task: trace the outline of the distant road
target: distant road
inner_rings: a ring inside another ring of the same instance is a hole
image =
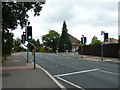
[[[118,88],[118,77],[120,74],[118,72],[118,64],[111,63],[107,62],[101,62],[79,59],[72,58],[60,56],[60,55],[52,53],[36,53],[36,63],[46,70],[51,74],[62,84],[67,88],[79,88],[85,90],[83,89],[92,88]],[[25,52],[21,54],[26,57],[27,52]],[[33,56],[30,54],[32,53],[29,53],[29,56],[32,60]]]

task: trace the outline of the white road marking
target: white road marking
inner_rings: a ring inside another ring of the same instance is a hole
[[[102,70],[98,70],[105,73],[106,73],[118,75],[120,75],[119,73],[116,73],[108,71]]]
[[[46,70],[37,64],[36,65],[37,67],[41,69],[54,81],[61,89],[62,90],[68,90],[59,82]],[[34,64],[30,59],[28,60],[33,64]],[[27,58],[23,56],[23,57],[27,59]]]
[[[61,90],[65,89],[66,90],[66,88],[53,77],[50,73],[43,68],[37,64],[36,63],[37,67],[38,67],[44,71],[56,84],[61,88]]]
[[[85,90],[85,89],[77,85],[66,80],[59,77],[55,77],[73,86],[77,88],[79,88],[83,90]]]
[[[91,70],[87,70],[75,72],[63,74],[58,75],[54,75],[54,77],[65,76],[70,75],[83,73],[95,71],[100,70],[98,69],[89,69]]]

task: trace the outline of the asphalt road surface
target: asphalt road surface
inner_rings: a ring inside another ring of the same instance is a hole
[[[87,88],[117,88],[119,87],[118,82],[118,78],[120,75],[120,73],[118,73],[118,64],[106,62],[90,61],[91,60],[78,59],[67,57],[61,56],[57,54],[53,53],[36,53],[36,63],[46,70],[58,80],[61,84],[67,88],[74,88],[83,89],[87,90]],[[29,59],[30,57],[33,61],[33,57],[29,51]],[[25,52],[21,54],[26,57],[27,53]]]

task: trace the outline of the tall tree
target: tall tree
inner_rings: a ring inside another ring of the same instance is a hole
[[[2,2],[2,37],[3,35],[2,40],[2,48],[3,54],[1,55],[6,56],[4,55],[8,54],[8,52],[10,53],[12,49],[13,39],[13,34],[10,33],[10,30],[15,30],[19,24],[21,27],[22,28],[26,27],[28,21],[29,15],[26,13],[30,10],[33,10],[34,12],[34,16],[39,16],[40,14],[40,12],[42,8],[41,4],[45,4],[44,3],[38,2],[16,2],[18,3],[10,2]],[[8,47],[9,44],[9,48],[5,48]]]
[[[60,34],[54,30],[50,30],[48,34],[42,36],[42,40],[45,46],[47,47],[47,46],[53,49],[51,50],[53,51],[57,50],[59,42]]]
[[[92,39],[91,44],[92,45],[102,44],[103,43],[99,40],[98,39],[95,35]]]
[[[68,36],[68,32],[67,34],[68,31],[67,26],[65,20],[63,23],[62,32],[59,43],[59,51],[64,52],[66,50],[71,51],[72,47],[72,45],[69,37]]]

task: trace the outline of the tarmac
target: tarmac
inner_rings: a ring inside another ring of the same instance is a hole
[[[64,86],[60,83],[48,72],[41,67],[37,65],[36,64],[36,69],[34,69],[34,65],[32,61],[27,62],[27,59],[22,56],[21,53],[15,53],[11,55],[12,56],[7,57],[6,61],[2,64],[2,67],[0,67],[0,70],[2,70],[2,75],[1,74],[0,77],[2,76],[2,88],[4,88],[1,90],[8,90],[5,88],[14,88],[12,89],[19,88],[24,88],[28,89],[27,88],[35,90],[35,89],[40,90],[46,89],[53,90],[66,90]],[[81,55],[76,52],[69,52],[71,53],[66,52],[64,53],[55,53],[55,54],[67,57],[76,58],[78,59],[89,60],[97,61],[108,62],[120,64],[120,59],[116,58],[111,58],[105,57],[104,56],[103,61],[102,61],[100,56],[83,55],[83,58],[81,58]]]
[[[62,86],[64,88],[62,85],[51,76],[50,75],[49,73],[41,68],[39,67],[41,66],[36,65],[36,69],[34,69],[34,67],[33,63],[29,61],[28,63],[27,60],[23,57],[22,57],[20,53],[14,53],[16,54],[12,54],[9,58],[8,56],[7,59],[2,65],[2,67],[0,67],[1,70],[2,68],[2,87],[3,89],[1,90],[6,90],[6,88],[32,88],[33,90],[38,89],[38,90],[42,90],[46,88],[50,90],[62,90]]]
[[[113,63],[120,64],[120,59],[118,58],[105,57],[104,56],[102,61],[102,57],[100,56],[87,55],[83,55],[81,59],[81,54],[80,54],[77,52],[66,52],[64,53],[57,53],[57,54],[62,56],[74,58],[86,60],[98,61],[103,62],[108,62]]]

